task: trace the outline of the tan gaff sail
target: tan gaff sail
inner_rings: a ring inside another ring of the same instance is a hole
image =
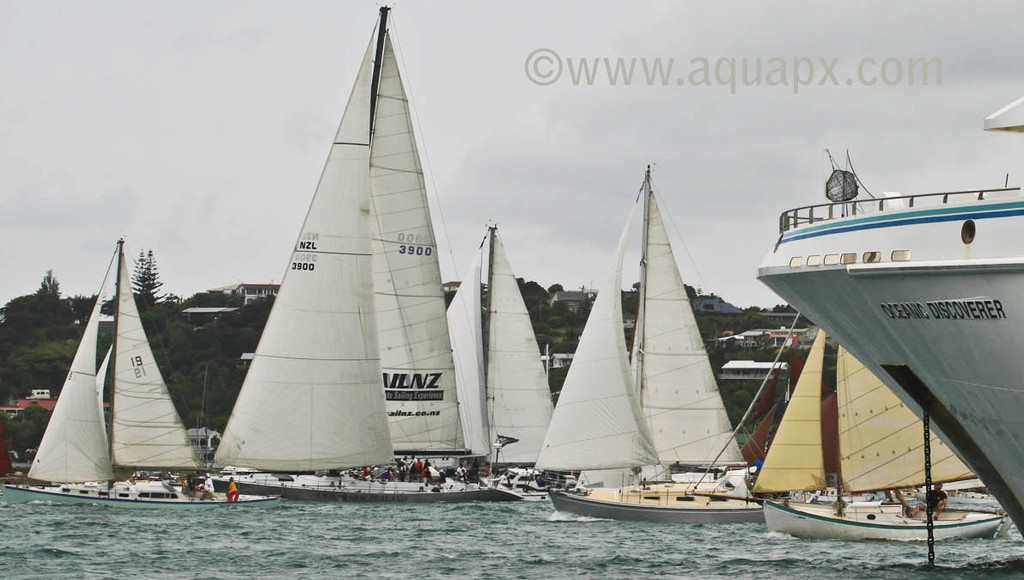
[[[844,488],[854,492],[918,486],[924,484],[923,426],[921,420],[875,375],[845,349],[840,348],[837,361],[839,418],[839,440]],[[932,482],[957,481],[976,477],[971,471],[933,432],[931,437]]]
[[[820,328],[805,365],[755,484],[754,491],[758,493],[816,489],[824,488],[826,484],[823,460],[821,429],[821,387],[826,333]]]

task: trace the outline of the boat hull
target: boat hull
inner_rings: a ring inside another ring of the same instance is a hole
[[[744,502],[740,500],[733,500],[746,505],[742,507],[716,507],[694,508],[642,505],[596,499],[578,494],[551,490],[549,494],[554,508],[558,511],[588,517],[629,521],[638,521],[662,523],[715,524],[744,523],[764,523],[764,510],[755,502]]]
[[[2,498],[8,504],[19,504],[37,502],[43,502],[69,504],[85,504],[111,506],[122,508],[145,509],[173,509],[178,508],[197,509],[219,507],[254,507],[258,506],[267,507],[278,505],[281,498],[273,496],[251,497],[242,496],[239,501],[229,502],[224,498],[213,499],[185,498],[144,498],[134,495],[129,498],[103,497],[95,493],[87,493],[73,494],[67,491],[61,486],[34,486],[4,485]]]
[[[766,500],[763,507],[766,525],[770,531],[808,539],[875,540],[927,541],[927,527],[923,520],[906,518],[897,513],[886,513],[881,507],[858,509],[848,508],[846,518],[835,517],[831,506],[812,504],[795,504],[786,505]],[[991,539],[1008,526],[1009,521],[1006,515],[947,511],[933,523],[934,539]],[[893,509],[898,510],[902,507],[896,505]]]
[[[239,491],[245,494],[266,495],[277,495],[290,500],[336,502],[368,502],[372,503],[405,502],[423,503],[430,502],[471,502],[475,501],[498,502],[520,501],[524,498],[505,490],[475,486],[467,487],[460,484],[419,485],[403,484],[383,484],[376,482],[333,484],[326,482],[322,484],[312,483],[303,483],[301,479],[291,482],[247,481],[242,477],[235,480]],[[218,479],[214,486],[222,485]]]
[[[930,401],[931,422],[986,485],[1019,526],[1024,525],[1024,424],[1019,418],[1024,390],[1024,360],[1019,349],[1024,340],[1024,259],[1019,248],[1024,227],[1024,201],[1017,197],[1010,200],[989,200],[925,207],[923,198],[918,206],[824,221],[786,231],[761,263],[758,278],[783,298],[822,327],[919,413],[921,400]],[[840,265],[840,256],[852,256],[852,263]],[[875,261],[864,260],[869,253]]]

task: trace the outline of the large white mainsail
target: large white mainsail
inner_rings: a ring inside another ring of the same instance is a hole
[[[724,462],[742,462],[738,445],[732,435],[732,430],[668,237],[653,190],[647,190],[646,274],[643,287],[642,335],[640,339],[640,378],[641,406],[648,421],[661,464],[701,464],[713,461],[724,448],[720,460]]]
[[[120,259],[116,321],[116,332],[112,397],[112,459],[114,464],[139,467],[168,468],[199,468],[201,465],[191,444],[184,426],[171,400],[168,389],[157,366],[141,322],[132,291],[130,275],[122,252]]]
[[[486,376],[491,428],[496,438],[509,437],[517,440],[501,449],[495,461],[499,464],[527,465],[536,463],[553,411],[551,395],[533,328],[520,288],[496,228],[491,228],[491,256],[489,272],[488,339]]]
[[[96,302],[85,328],[81,341],[28,475],[32,479],[54,482],[82,482],[108,480],[113,478],[105,424],[101,405],[97,405],[97,374],[96,369],[97,337],[103,294],[115,263],[112,259],[99,291]]]
[[[912,487],[925,483],[922,422],[884,383],[846,350],[840,347],[837,359],[837,383],[841,471],[844,488],[853,492]],[[932,482],[949,482],[975,478],[974,474],[933,431],[931,437]]]
[[[493,439],[488,422],[487,404],[484,392],[485,385],[482,331],[481,266],[483,244],[481,244],[465,277],[447,311],[455,364],[457,372],[457,387],[460,415],[465,434],[465,441],[474,456],[489,456]]]
[[[370,96],[373,72],[373,41],[370,43],[277,297],[216,456],[216,462],[265,469],[300,471],[347,467],[389,462],[393,459],[382,392],[373,291],[373,273],[369,223],[370,206],[368,176],[370,119]]]
[[[464,451],[465,447],[457,400],[454,368],[434,232],[430,217],[423,173],[412,129],[412,120],[389,34],[385,37],[370,156],[370,183],[374,224],[375,290],[381,361],[392,442],[398,454],[433,454]]]
[[[658,456],[640,407],[634,379],[631,375],[624,342],[621,300],[621,273],[623,253],[636,206],[634,204],[619,242],[611,271],[605,278],[586,324],[556,406],[536,465],[537,469],[566,470],[634,468],[658,464]]]

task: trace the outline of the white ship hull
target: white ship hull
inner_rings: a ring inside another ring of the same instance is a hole
[[[788,505],[765,500],[763,505],[766,525],[770,531],[794,536],[799,538],[855,540],[883,540],[922,541],[927,539],[927,527],[924,519],[903,517],[901,505],[885,506],[877,502],[849,505],[843,517],[835,516],[831,505],[792,503]],[[950,510],[942,513],[934,522],[933,531],[935,539],[991,539],[1008,526],[1006,515],[989,514],[974,512],[962,512]]]
[[[871,201],[869,213],[833,219],[821,216],[840,216],[843,204],[815,208],[817,218],[808,224],[809,208],[784,213],[783,233],[758,270],[760,279],[796,308],[825,329],[905,400],[928,404],[932,420],[1020,526],[1024,524],[1024,331],[1024,202],[1017,191],[999,193],[922,196],[897,200]],[[793,227],[797,215],[802,223]]]

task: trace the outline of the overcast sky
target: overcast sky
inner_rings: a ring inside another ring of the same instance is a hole
[[[778,236],[778,215],[787,208],[824,202],[825,147],[842,161],[848,148],[859,175],[870,191],[924,192],[989,187],[1022,183],[1024,138],[981,132],[982,118],[1024,95],[1024,38],[1019,31],[1024,5],[1017,2],[733,2],[423,2],[400,0],[392,13],[400,60],[413,104],[446,281],[460,277],[490,221],[498,223],[514,269],[521,278],[573,288],[594,283],[604,274],[647,163],[656,164],[654,176],[685,280],[743,307],[782,302],[756,279],[756,267]],[[377,1],[60,2],[0,0],[0,304],[37,289],[46,270],[53,269],[65,295],[95,293],[118,236],[126,236],[130,253],[153,249],[166,291],[182,296],[233,283],[280,281],[378,13]],[[572,66],[583,58],[674,59],[668,81],[648,86],[638,61],[631,86],[613,86],[601,67],[590,87]],[[910,59],[934,59],[928,84],[907,82]],[[740,77],[744,57],[752,85],[729,86],[730,57]],[[811,72],[813,84],[794,92],[794,75]],[[765,78],[785,58],[787,79]],[[754,65],[760,59],[764,77],[756,86]]]

